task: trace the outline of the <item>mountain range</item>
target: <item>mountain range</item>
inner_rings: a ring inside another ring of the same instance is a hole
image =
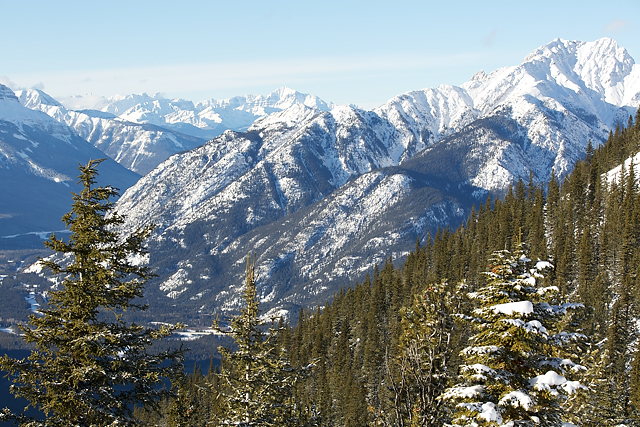
[[[227,131],[199,148],[171,157],[129,189],[118,202],[118,208],[128,213],[128,229],[152,222],[159,225],[151,243],[151,263],[161,275],[148,292],[154,303],[162,302],[205,315],[238,308],[245,256],[253,250],[257,253],[261,298],[266,310],[280,311],[325,301],[344,284],[360,279],[388,257],[398,258],[440,227],[459,225],[474,205],[504,194],[518,178],[537,184],[547,182],[553,171],[561,180],[584,155],[589,139],[595,147],[603,142],[619,121],[625,124],[640,104],[640,69],[631,57],[610,38],[585,43],[558,39],[530,53],[520,65],[502,68],[487,74],[480,72],[460,87],[446,85],[402,94],[369,112],[350,106],[338,106],[326,112],[300,104],[256,121],[246,132]]]
[[[312,95],[303,94],[288,88],[280,88],[266,96],[249,95],[223,100],[212,99],[196,103],[182,99],[166,99],[159,95],[151,96],[144,94],[92,99],[88,109],[69,109],[47,94],[39,90],[28,90],[16,92],[20,102],[27,108],[44,112],[53,118],[75,129],[78,135],[127,168],[142,175],[146,174],[171,155],[197,147],[226,130],[244,131],[256,120],[300,103],[326,112],[333,106]],[[88,105],[76,97],[67,103]]]
[[[127,214],[126,231],[150,223],[158,225],[151,239],[149,263],[158,275],[147,289],[147,297],[154,308],[153,317],[208,324],[213,316],[239,307],[246,253],[256,251],[261,301],[268,314],[294,312],[298,307],[324,302],[343,285],[358,279],[388,258],[398,259],[440,227],[457,226],[466,218],[472,206],[504,194],[518,178],[536,184],[546,183],[554,172],[561,180],[584,155],[589,141],[597,147],[619,123],[625,123],[640,105],[640,66],[613,40],[604,38],[591,43],[557,39],[533,51],[518,65],[501,68],[486,75],[482,70],[461,86],[448,85],[405,93],[372,110],[327,104],[308,96],[279,111],[261,110],[265,113],[245,129],[227,130],[201,146],[171,156],[145,175],[122,195],[116,207]],[[133,97],[117,109],[103,105],[101,114],[121,114],[108,120],[148,121],[145,125],[179,124],[184,135],[191,126],[213,127],[198,112],[182,122],[157,98],[141,102]]]
[[[72,201],[70,191],[77,191],[78,164],[85,164],[91,159],[106,158],[105,154],[82,138],[72,129],[41,112],[31,110],[21,105],[16,96],[8,87],[0,85],[0,183],[0,231],[0,248],[19,247],[24,244],[42,246],[38,234],[65,229],[61,221],[62,215],[68,211]],[[132,185],[141,177],[108,157],[100,167],[99,184],[126,189]]]
[[[60,219],[69,209],[78,165],[87,163],[88,159],[107,158],[107,162],[101,165],[101,183],[108,183],[124,191],[139,179],[173,154],[204,145],[209,134],[219,135],[224,129],[245,129],[256,119],[299,103],[326,110],[333,106],[315,97],[286,88],[279,89],[266,96],[247,96],[218,101],[210,100],[196,104],[180,99],[168,100],[159,96],[151,97],[146,94],[97,99],[90,109],[71,110],[41,90],[25,90],[14,93],[8,87],[0,85],[0,173],[3,177],[1,195],[4,205],[0,211],[0,248],[41,247],[41,239],[54,231],[64,229]]]

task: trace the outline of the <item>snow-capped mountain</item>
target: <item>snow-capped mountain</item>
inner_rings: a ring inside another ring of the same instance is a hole
[[[256,122],[246,133],[227,132],[203,146],[171,158],[142,179],[136,187],[130,191],[120,207],[128,212],[132,219],[131,224],[138,224],[145,217],[164,226],[183,228],[204,214],[207,218],[222,217],[241,200],[247,199],[251,206],[250,211],[240,213],[247,225],[237,230],[241,232],[284,216],[324,198],[343,185],[351,178],[375,169],[396,164],[405,151],[410,155],[415,154],[415,146],[402,147],[403,140],[390,142],[378,139],[373,127],[381,134],[393,130],[388,123],[380,121],[375,113],[339,106],[330,112],[324,112],[304,106],[295,106]]]
[[[281,111],[296,105],[303,105],[324,111],[328,111],[334,106],[312,95],[304,94],[286,87],[282,87],[265,96],[261,95],[246,95],[223,100],[212,99],[195,103],[181,99],[166,99],[159,95],[152,97],[146,94],[111,97],[98,104],[94,108],[113,114],[124,120],[136,123],[146,123],[176,130],[186,134],[206,139],[210,139],[221,134],[224,130],[244,131],[257,120],[275,112]]]
[[[266,96],[249,95],[223,100],[209,100],[196,103],[181,99],[166,99],[159,95],[153,97],[146,94],[137,95],[117,96],[92,101],[89,109],[68,109],[64,105],[40,90],[20,91],[16,93],[21,103],[28,108],[41,111],[75,129],[80,136],[129,169],[142,175],[146,174],[171,155],[197,147],[228,129],[244,131],[255,121],[277,111],[281,111],[295,105],[304,105],[324,111],[330,110],[333,106],[312,95],[303,94],[288,88],[280,88]],[[66,101],[71,106],[86,104],[78,97]]]
[[[97,110],[84,110],[76,111],[67,109],[60,103],[40,90],[16,91],[19,100],[25,107],[46,113],[51,117],[73,128],[79,136],[125,167],[139,174],[143,175],[150,171],[173,154],[194,148],[205,143],[204,139],[199,138],[149,124],[140,124],[123,120],[110,113]]]
[[[0,231],[0,247],[11,246],[12,240],[5,237],[11,235],[60,230],[65,228],[60,219],[69,209],[72,201],[70,192],[75,191],[79,164],[85,164],[91,159],[105,158],[103,153],[78,136],[75,130],[41,112],[31,110],[21,105],[14,93],[7,86],[0,85],[0,188]],[[139,175],[126,169],[114,161],[109,159],[100,166],[100,183],[113,185],[124,191],[138,180]]]
[[[391,255],[401,255],[436,227],[463,221],[473,203],[483,202],[489,192],[500,196],[518,177],[544,183],[553,171],[561,178],[584,153],[589,139],[598,146],[619,121],[625,123],[640,103],[640,70],[631,57],[610,38],[585,43],[558,39],[528,55],[520,65],[502,68],[487,74],[480,72],[460,87],[446,85],[402,94],[370,112],[344,105],[327,111],[300,103],[256,121],[246,132],[227,131],[199,148],[172,156],[127,191],[118,203],[118,209],[128,214],[127,230],[148,223],[159,224],[150,244],[152,266],[160,276],[148,289],[148,296],[168,314],[188,311],[195,318],[234,308],[238,300],[246,253],[255,249],[258,255],[259,283],[265,309],[294,309],[298,306],[326,300],[338,287]]]
[[[640,103],[640,68],[623,48],[611,39],[604,38],[593,42],[566,41],[558,39],[534,51],[518,66],[505,67],[487,74],[480,71],[468,82],[459,87],[443,85],[435,89],[425,89],[400,95],[374,111],[394,122],[406,122],[398,128],[422,133],[427,145],[451,135],[447,144],[472,150],[459,159],[469,166],[465,176],[469,183],[485,190],[501,194],[514,179],[526,179],[531,171],[539,181],[547,181],[553,168],[558,176],[564,176],[583,155],[589,139],[596,145],[604,141],[610,129],[620,122],[626,123],[628,116],[634,113]]]

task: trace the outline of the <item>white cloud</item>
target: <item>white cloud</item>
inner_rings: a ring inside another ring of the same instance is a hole
[[[0,84],[4,85],[15,91],[23,89],[24,88],[19,87],[6,76],[0,76]]]
[[[604,31],[607,33],[617,33],[622,32],[630,28],[631,26],[631,22],[627,20],[614,20],[616,19],[612,20],[604,27]]]

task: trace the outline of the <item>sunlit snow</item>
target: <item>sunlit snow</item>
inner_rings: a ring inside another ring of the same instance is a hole
[[[518,301],[516,302],[507,303],[495,305],[490,307],[496,314],[501,313],[501,314],[512,315],[515,313],[524,315],[533,313],[534,309],[532,301]]]

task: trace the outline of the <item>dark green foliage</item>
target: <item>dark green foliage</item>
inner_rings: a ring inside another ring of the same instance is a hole
[[[603,426],[640,425],[640,416],[637,399],[638,363],[637,352],[634,345],[638,338],[638,332],[636,324],[638,318],[637,305],[632,299],[630,293],[630,283],[628,277],[621,290],[621,294],[611,308],[608,323],[605,339],[593,346],[589,359],[590,366],[586,376],[586,384],[590,387],[582,396],[573,403],[571,410],[583,426]]]
[[[205,378],[197,367],[191,375],[187,375],[177,380],[174,386],[177,390],[176,396],[169,406],[166,414],[168,427],[187,427],[206,426],[207,422],[215,412],[209,411],[208,406],[216,401],[208,398],[206,380],[214,380],[212,387],[217,387],[218,385],[213,376],[209,375],[209,378]]]
[[[385,358],[387,373],[385,380],[389,383],[392,394],[389,405],[394,410],[387,412],[387,423],[400,426],[441,426],[445,419],[446,413],[443,407],[443,401],[438,398],[454,376],[457,363],[456,357],[460,349],[460,339],[464,330],[456,325],[457,316],[462,314],[462,305],[467,286],[462,282],[456,288],[446,283],[429,285],[422,293],[416,294],[412,305],[402,310],[402,331],[399,342],[399,352],[394,359]]]
[[[170,335],[175,326],[150,329],[123,321],[122,312],[129,310],[143,310],[147,308],[138,302],[143,295],[144,287],[151,274],[148,268],[134,263],[133,258],[145,255],[143,243],[151,228],[140,229],[129,236],[120,236],[115,229],[124,219],[112,210],[110,199],[118,194],[112,187],[95,187],[96,168],[100,161],[91,161],[88,165],[80,167],[83,189],[80,194],[74,194],[72,211],[62,218],[72,235],[67,243],[52,236],[45,246],[65,256],[58,261],[51,258],[40,261],[43,266],[62,278],[60,289],[50,294],[48,307],[30,318],[28,325],[22,327],[25,342],[34,344],[36,348],[28,358],[17,360],[6,356],[0,360],[0,366],[8,372],[13,382],[12,393],[28,400],[31,406],[44,411],[46,420],[25,422],[29,426],[83,426],[136,425],[130,405],[143,402],[151,405],[169,392],[159,386],[164,379],[173,377],[182,370],[182,350],[172,350],[154,355],[146,351],[153,341]]]
[[[157,408],[141,406],[134,408],[134,415],[139,426],[155,427],[160,425],[173,426],[205,427],[212,424],[212,420],[216,419],[221,413],[221,401],[218,393],[220,385],[219,380],[219,367],[213,368],[213,359],[207,374],[203,375],[200,369],[196,366],[191,374],[186,374],[177,378],[173,385],[175,393],[174,398],[162,400]]]
[[[297,382],[306,376],[306,371],[311,365],[306,368],[294,368],[290,362],[288,353],[278,341],[278,333],[284,328],[270,328],[268,335],[263,332],[264,321],[259,318],[259,302],[256,293],[255,260],[248,256],[247,261],[244,299],[245,305],[239,315],[231,318],[228,327],[223,327],[216,321],[214,327],[218,332],[230,335],[234,339],[236,349],[232,350],[222,347],[218,348],[222,358],[221,368],[217,380],[217,392],[222,406],[219,414],[214,414],[219,425],[249,426],[303,426],[314,417],[300,402],[296,401],[294,393]],[[175,402],[184,408],[177,411],[183,415],[190,404],[179,399]]]

